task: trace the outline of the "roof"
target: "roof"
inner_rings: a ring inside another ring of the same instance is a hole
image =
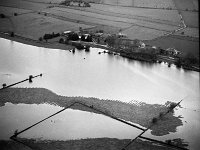
[[[165,50],[169,51],[180,52],[174,48],[169,48]]]
[[[71,32],[73,31],[65,31],[62,33],[66,34]]]

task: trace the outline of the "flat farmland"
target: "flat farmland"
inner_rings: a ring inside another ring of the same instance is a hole
[[[174,9],[175,7],[173,1],[174,0],[150,0],[152,1],[148,0],[103,0],[96,2],[99,3],[110,5],[122,6],[137,7],[142,7],[157,8],[170,8]]]
[[[29,2],[42,3],[59,3],[65,0],[20,0],[23,1]]]
[[[133,0],[134,4],[133,2],[133,6],[139,7],[143,7],[158,8],[170,8],[174,9],[175,7],[174,2],[173,4],[173,0]]]
[[[100,18],[91,17],[83,15],[73,14],[72,13],[68,14],[65,12],[54,12],[50,11],[48,12],[50,17],[56,18],[64,21],[68,21],[77,23],[84,24],[91,26],[100,26],[98,25],[109,26],[116,27],[121,28],[119,27],[125,28],[129,27],[131,24],[123,22],[119,22],[111,20],[107,20]]]
[[[147,41],[144,42],[151,45],[155,45],[155,46],[164,48],[164,49],[172,47],[180,51],[181,51],[183,57],[184,56],[185,56],[190,53],[194,55],[195,57],[199,58],[199,39],[194,39],[192,40],[191,38],[178,36],[173,35],[171,36],[170,36],[159,38],[155,40],[151,40]]]
[[[199,28],[192,28],[188,27],[180,31],[175,33],[175,35],[186,36],[199,38]],[[181,33],[184,32],[184,34]]]
[[[104,4],[115,5],[128,6],[133,6],[134,1],[132,0],[104,0],[102,1]]]
[[[199,10],[199,6],[198,1],[200,0],[192,0],[195,8],[197,10]]]
[[[161,21],[161,19],[157,19],[150,17],[148,17],[144,15],[143,16],[141,15],[137,15],[133,14],[135,15],[128,13],[123,13],[115,12],[107,10],[101,10],[101,7],[100,9],[94,6],[97,6],[95,5],[91,6],[93,7],[85,8],[80,8],[74,7],[70,9],[73,9],[85,12],[92,13],[96,13],[96,15],[100,15],[100,14],[102,15],[115,17],[120,18],[124,19],[123,18],[135,20],[150,22],[155,23],[168,25],[175,26],[179,26],[177,25],[181,22],[175,22],[174,20],[172,21],[162,19]],[[63,11],[65,11],[70,8],[69,7],[59,6],[59,8],[62,7],[66,8],[64,10],[60,9]],[[103,5],[99,5],[102,6],[103,8]]]
[[[25,35],[23,36],[30,35],[32,38],[37,39],[42,36],[46,33],[53,33],[51,32],[59,33],[66,30],[78,30],[80,26],[81,27],[84,29],[84,28],[88,28],[93,27],[88,25],[77,23],[65,21],[58,19],[57,19],[50,17],[42,16],[37,14],[33,14],[31,15],[19,16],[19,18],[14,18],[13,20],[14,24],[17,24],[16,32]],[[23,24],[19,22],[23,21]]]
[[[119,14],[124,14],[132,16],[137,16],[144,17],[152,19],[165,20],[167,21],[179,23],[180,19],[179,15],[178,14],[177,10],[172,10],[154,9],[140,8],[126,7],[114,6],[98,4],[91,4],[92,7],[91,8],[103,11],[108,12]]]
[[[122,29],[123,33],[127,34],[128,37],[132,39],[143,37],[144,39],[145,35],[147,35],[145,39],[157,37],[162,35],[166,32],[167,33],[172,31],[178,28],[179,27],[169,24],[165,24],[164,22],[156,20],[156,21],[145,18],[146,19],[140,18],[135,18],[131,16],[122,15],[109,12],[100,13],[90,9],[91,10],[83,10],[67,8],[56,7],[54,8],[48,9],[48,13],[56,15],[57,17],[62,17],[70,20],[75,19],[74,21],[78,21],[82,23],[89,24],[98,25],[111,26]],[[135,35],[139,35],[139,33],[135,34],[133,34],[139,31],[135,31],[135,29],[139,29],[141,36],[136,37]],[[161,35],[159,34],[162,33]]]
[[[199,6],[195,6],[198,5],[198,0],[173,0],[177,9],[180,10],[187,10],[185,9],[189,10],[193,10]]]
[[[44,9],[48,7],[49,5],[41,3],[33,3],[28,1],[22,0],[1,0],[0,3],[1,6],[5,6],[10,7],[18,8],[36,11]]]
[[[113,13],[99,13],[95,11],[91,11],[79,10],[64,8],[53,8],[49,10],[49,12],[54,14],[61,15],[65,17],[69,17],[72,15],[77,15],[81,16],[80,20],[85,20],[83,21],[89,22],[89,19],[98,19],[103,21],[99,22],[106,25],[107,24],[106,21],[110,22],[111,21],[116,23],[112,26],[120,25],[116,27],[119,27],[123,29],[125,27],[126,29],[126,26],[123,25],[126,24],[129,26],[132,25],[136,25],[148,28],[154,28],[158,30],[169,31],[171,31],[177,28],[178,27],[170,24],[166,24],[163,22],[156,21],[140,18],[135,18],[131,16],[125,16],[117,15]],[[87,17],[89,18],[84,18]],[[77,16],[76,17],[77,19]]]
[[[145,28],[137,26],[133,26],[129,28],[124,30],[122,33],[126,35],[127,35],[128,38],[133,39],[142,39],[144,40],[153,39],[163,35],[167,32],[163,31],[159,31],[154,29]]]
[[[84,29],[85,28],[90,28],[94,26],[92,26],[87,25],[78,23],[67,21],[65,21],[58,19],[42,15],[43,14],[31,13],[27,13],[29,14],[18,15],[20,16],[11,17],[8,19],[6,18],[2,20],[1,19],[0,30],[5,32],[12,31],[25,37],[31,38],[37,40],[38,40],[38,38],[42,36],[46,33],[50,33],[55,32],[55,33],[59,32],[59,33],[66,30],[78,30],[80,26],[81,27]],[[19,12],[17,11],[15,10],[15,12]],[[19,10],[20,12],[22,11],[20,10]]]
[[[17,8],[11,7],[0,6],[0,13],[6,14],[8,16],[13,16],[15,12],[17,12],[19,16],[20,15],[28,13],[32,13],[32,11],[30,10]]]
[[[146,8],[128,7],[112,5],[108,5],[91,3],[91,7],[82,8],[76,7],[68,7],[60,5],[49,4],[50,2],[55,3],[60,3],[61,0],[16,0],[14,3],[10,0],[2,0],[0,5],[6,5],[1,7],[0,11],[3,13],[7,13],[10,17],[11,15],[10,20],[4,19],[0,26],[0,30],[4,32],[7,28],[7,31],[13,30],[18,33],[37,39],[45,33],[52,32],[61,32],[65,30],[78,30],[80,26],[84,29],[87,28],[93,28],[93,30],[103,29],[106,33],[118,33],[121,28],[122,33],[126,34],[128,38],[133,39],[150,40],[164,35],[170,33],[181,27],[180,26],[181,20],[177,10],[155,9]],[[183,17],[186,23],[191,29],[184,29],[185,35],[191,35],[197,37],[196,29],[193,29],[198,27],[198,19],[195,18],[199,15],[195,12],[183,11]],[[153,4],[155,2],[159,3],[159,6],[172,8],[174,6],[171,0],[167,0],[163,2],[162,0],[153,0]],[[149,1],[145,0],[140,1],[136,0],[134,2],[131,0],[126,4],[131,4],[144,6],[153,7]],[[100,0],[96,3],[113,3],[122,4],[126,1],[106,1]],[[14,17],[13,14],[15,12],[19,13],[19,15]],[[177,34],[178,35],[182,34],[180,30]],[[54,6],[50,8],[49,6]],[[40,12],[42,14],[37,14]]]
[[[53,8],[48,10],[48,12],[52,14],[64,17],[71,19],[74,19],[81,22],[86,22],[95,24],[99,24],[111,26],[124,28],[130,26],[132,22],[131,21],[130,19],[126,18],[121,18],[113,16],[110,16],[99,14],[83,11],[71,9],[65,8]]]
[[[193,27],[198,28],[199,26],[199,13],[197,12],[183,11],[181,11],[181,13],[185,22],[186,25],[190,27]]]

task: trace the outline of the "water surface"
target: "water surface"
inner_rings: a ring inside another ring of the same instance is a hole
[[[185,71],[181,69],[176,69],[174,66],[169,68],[164,64],[156,64],[142,63],[138,61],[131,60],[117,56],[105,54],[98,55],[98,51],[104,51],[93,47],[90,52],[78,51],[74,54],[67,51],[62,50],[42,48],[23,44],[4,39],[0,39],[0,83],[13,83],[25,79],[30,74],[35,75],[41,73],[45,74],[42,78],[34,79],[34,81],[31,85],[27,83],[16,85],[19,87],[43,87],[51,90],[60,95],[75,96],[94,97],[106,99],[117,99],[123,101],[137,100],[149,103],[159,103],[163,104],[169,100],[176,102],[185,97],[188,104],[195,107],[200,106],[199,99],[199,72]],[[192,99],[192,104],[189,100]]]
[[[130,126],[115,120],[103,115],[78,110],[74,110],[69,108],[58,114],[50,118],[28,130],[19,135],[19,137],[31,139],[30,138],[36,139],[47,140],[66,140],[75,139],[98,138],[103,138],[105,137],[110,138],[127,139],[131,139],[137,136],[141,131]],[[1,122],[0,127],[0,140],[7,140],[13,135],[15,130],[21,131],[26,128],[47,117],[63,109],[62,107],[46,104],[38,104],[40,105],[32,104],[18,104],[6,103],[4,107],[0,107],[0,118]]]
[[[183,138],[191,143],[191,149],[196,149],[196,147],[200,147],[198,140],[200,139],[200,116],[199,73],[192,71],[186,71],[182,69],[178,69],[174,66],[168,68],[166,64],[154,64],[144,63],[116,56],[105,54],[98,55],[98,52],[104,50],[96,48],[91,48],[90,52],[80,51],[76,50],[75,54],[63,50],[42,48],[19,43],[4,39],[0,39],[0,84],[6,83],[9,84],[17,82],[26,78],[31,74],[34,75],[43,73],[44,77],[34,79],[33,83],[29,84],[28,82],[20,84],[14,87],[41,87],[46,88],[60,95],[71,96],[75,96],[94,97],[106,99],[117,99],[126,102],[133,100],[156,104],[155,103],[163,104],[167,101],[177,102],[183,99],[181,105],[183,108],[175,111],[175,115],[182,115],[183,126],[177,128],[177,132],[160,138],[162,139],[169,138]],[[11,113],[6,111],[4,119],[11,117],[14,120],[18,118]],[[13,133],[15,128],[20,128],[19,125],[9,131]],[[8,126],[1,124],[2,129]],[[12,127],[12,122],[6,122]],[[129,132],[127,135],[123,137],[129,138]],[[38,116],[33,118],[41,119]],[[83,117],[87,119],[87,115]],[[83,123],[82,121],[79,125]]]

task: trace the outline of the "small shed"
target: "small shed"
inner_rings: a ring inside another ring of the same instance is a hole
[[[174,48],[169,48],[167,49],[166,50],[167,54],[170,55],[176,56],[180,54],[180,51],[179,51]]]

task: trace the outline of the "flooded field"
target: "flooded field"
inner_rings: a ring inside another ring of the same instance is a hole
[[[112,119],[103,115],[79,110],[74,110],[69,108],[62,112],[54,116],[32,128],[26,131],[19,135],[19,137],[24,138],[30,139],[51,140],[70,140],[75,139],[98,138],[103,138],[107,137],[108,138],[129,139],[133,138],[142,131],[139,130],[124,124],[118,121]],[[19,104],[15,105],[11,103],[7,103],[6,105],[0,108],[0,118],[1,122],[0,127],[0,140],[7,140],[13,135],[15,130],[18,130],[18,132],[51,115],[63,109],[62,107],[46,104]]]
[[[55,49],[49,49],[26,45],[4,39],[0,39],[1,48],[0,55],[0,83],[11,84],[25,79],[30,75],[34,75],[43,73],[43,77],[34,79],[32,84],[25,82],[14,87],[40,87],[48,89],[59,95],[70,96],[97,97],[97,98],[119,100],[123,102],[127,102],[134,100],[151,104],[163,104],[169,101],[177,102],[183,99],[181,104],[182,108],[175,110],[175,115],[182,117],[183,126],[178,127],[175,133],[160,137],[153,136],[153,138],[163,139],[182,138],[189,143],[192,149],[196,149],[199,145],[197,141],[200,138],[198,133],[200,124],[199,115],[199,109],[200,105],[199,98],[199,73],[191,71],[184,71],[173,66],[169,68],[166,64],[149,64],[123,58],[119,56],[115,56],[106,54],[98,54],[103,49],[91,48],[89,53],[76,50],[75,54],[66,51]],[[33,132],[25,132],[21,137],[32,138],[57,139],[68,139],[100,137],[125,138],[132,138],[132,127],[125,127],[104,116],[91,113],[74,110],[69,109],[58,117],[53,118],[41,124],[40,128],[33,128]],[[1,124],[1,129],[7,128],[9,130],[1,130],[1,139],[6,139],[13,134],[16,129],[21,130],[38,121],[42,118],[61,109],[61,107],[45,105],[38,105],[12,104],[8,103],[0,108],[1,120],[5,120]],[[62,131],[69,129],[74,132],[68,132],[67,136],[63,136]],[[104,121],[116,128],[105,128]],[[88,134],[89,130],[87,126],[94,131],[92,135]],[[44,132],[49,134],[45,135],[42,132],[35,132],[45,128]],[[47,130],[54,131],[54,127],[56,133],[47,132]],[[69,125],[67,128],[63,125],[67,122]],[[82,132],[75,132],[79,127]],[[138,133],[138,130],[133,129],[133,133]],[[75,116],[82,116],[80,119]],[[73,115],[73,120],[69,117]],[[152,136],[149,131],[148,136]],[[68,116],[68,119],[62,116]],[[20,122],[26,122],[21,125]],[[71,122],[67,121],[69,118]],[[54,137],[51,136],[53,133]],[[120,130],[120,132],[115,132]],[[100,132],[95,132],[99,130]]]

